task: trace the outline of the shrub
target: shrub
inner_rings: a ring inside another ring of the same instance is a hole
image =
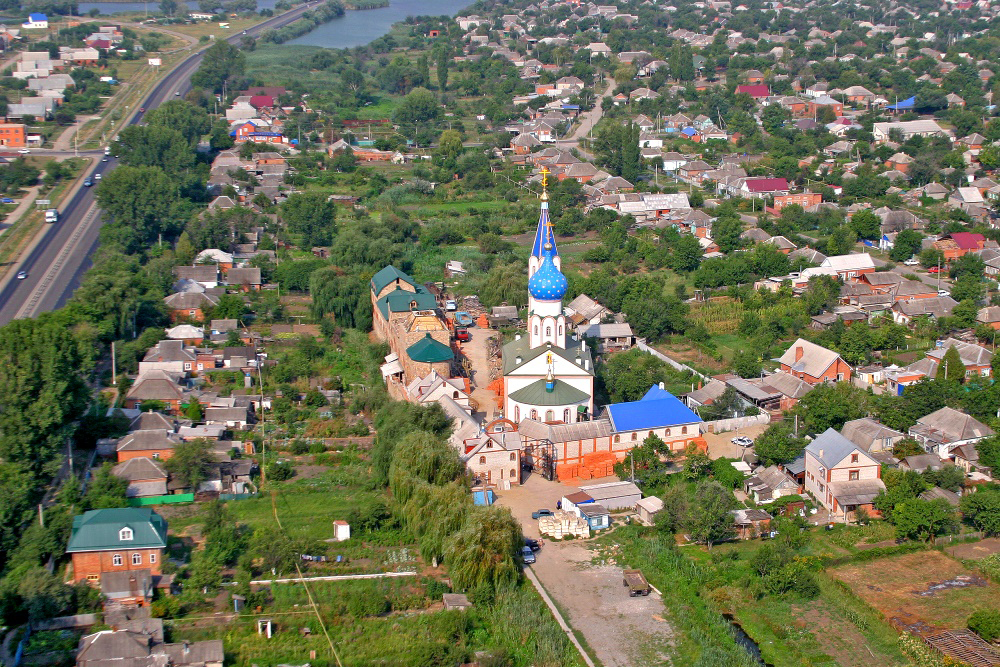
[[[980,636],[986,641],[992,641],[1000,637],[1000,611],[993,609],[983,609],[972,614],[967,621],[968,628]]]
[[[305,454],[310,451],[309,444],[300,438],[296,438],[291,444],[290,448],[290,452],[294,455],[301,455]]]

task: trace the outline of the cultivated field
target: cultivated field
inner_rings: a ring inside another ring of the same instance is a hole
[[[920,632],[922,624],[946,628],[964,628],[969,615],[978,610],[1000,608],[1000,586],[986,580],[947,556],[937,551],[924,551],[892,558],[881,559],[868,563],[837,568],[827,571],[831,576],[844,582],[858,595],[897,626],[906,625]]]

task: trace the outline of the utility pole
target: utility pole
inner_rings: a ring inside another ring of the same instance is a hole
[[[112,383],[115,387],[117,383],[116,376],[116,368],[115,345],[115,341],[112,341],[111,346],[112,377]]]

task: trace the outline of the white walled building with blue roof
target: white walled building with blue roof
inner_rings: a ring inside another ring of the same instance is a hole
[[[567,278],[561,273],[561,261],[548,211],[548,194],[543,192],[540,215],[528,267],[529,310],[527,335],[519,335],[503,347],[504,416],[516,423],[528,419],[544,422],[560,422],[569,424],[590,419],[593,413],[594,377],[593,361],[589,349],[582,340],[569,335],[562,302],[568,288]]]
[[[702,419],[680,400],[659,385],[653,385],[640,400],[607,405],[604,416],[610,420],[613,432],[614,451],[619,451],[639,445],[650,435],[655,435],[665,442],[672,452],[681,452],[689,445],[700,439]]]

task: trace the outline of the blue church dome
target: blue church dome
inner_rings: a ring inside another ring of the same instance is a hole
[[[553,249],[551,244],[546,243],[541,264],[529,280],[528,286],[529,292],[535,299],[550,301],[557,301],[562,299],[568,288],[568,281],[555,265],[553,258]]]

